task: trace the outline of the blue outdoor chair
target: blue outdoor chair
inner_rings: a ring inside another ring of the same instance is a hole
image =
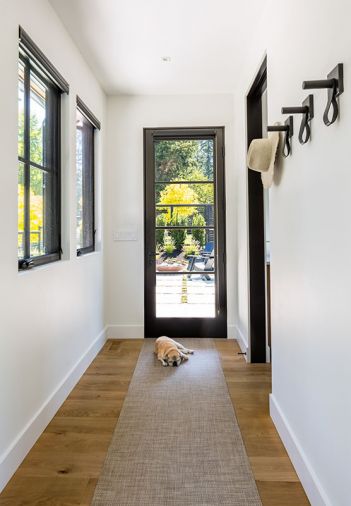
[[[204,249],[202,250],[200,250],[200,255],[203,256],[211,256],[212,252],[213,254],[214,246],[214,242],[212,241],[206,243]]]
[[[197,255],[189,255],[189,260],[187,270],[189,272],[193,271],[197,271],[199,274],[203,273],[202,278],[208,281],[212,280],[208,273],[214,270],[214,248],[210,253],[208,253]],[[188,274],[188,279],[191,280],[191,276],[192,275]]]

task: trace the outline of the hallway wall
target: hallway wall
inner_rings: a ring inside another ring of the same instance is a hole
[[[345,64],[345,93],[340,97],[341,113],[338,122],[328,128],[321,122],[326,100],[326,90],[315,90],[315,117],[312,122],[312,142],[304,146],[299,145],[297,138],[301,118],[296,117],[292,156],[283,162],[270,193],[272,313],[273,389],[271,400],[271,412],[313,505],[347,506],[350,502],[349,481],[351,446],[350,430],[351,414],[350,392],[351,374],[349,359],[351,348],[350,332],[351,324],[351,238],[350,227],[351,205],[351,176],[349,155],[351,114],[351,33],[349,25],[351,10],[349,2],[339,0],[328,2],[298,0],[294,2],[270,1],[247,62],[235,100],[234,148],[235,158],[235,182],[238,222],[238,324],[245,337],[249,339],[248,321],[247,260],[247,201],[245,152],[246,140],[245,96],[267,50],[268,57],[268,109],[269,123],[283,120],[280,111],[282,106],[300,105],[306,94],[301,87],[303,79],[323,79],[339,61]]]
[[[234,269],[235,240],[234,225],[235,202],[233,196],[233,146],[232,142],[233,114],[233,97],[229,95],[197,95],[195,96],[131,96],[109,97],[107,104],[108,115],[107,126],[107,168],[104,199],[105,222],[106,308],[106,319],[109,337],[144,337],[144,307],[143,238],[143,128],[150,127],[225,126],[226,155],[227,231],[228,319],[230,336],[234,334],[235,310],[236,303]],[[136,241],[114,241],[115,233],[126,230],[136,233]]]
[[[101,176],[105,106],[105,97],[100,87],[49,4],[46,0],[1,0],[0,33],[1,85],[0,102],[1,119],[0,128],[1,156],[0,185],[0,227],[1,233],[0,296],[0,490],[55,412],[104,339],[102,234],[101,225]],[[19,23],[70,84],[70,95],[63,97],[62,126],[63,260],[25,272],[18,273],[17,256],[17,132],[18,27]],[[76,92],[103,123],[97,141],[97,170],[96,185],[97,207],[97,249],[96,253],[76,258],[75,123],[75,110]]]

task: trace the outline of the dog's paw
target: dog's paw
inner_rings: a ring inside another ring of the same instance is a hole
[[[194,354],[194,350],[188,350],[189,355],[190,354]]]
[[[163,363],[163,365],[162,363],[163,367],[167,367],[168,365],[168,363]]]

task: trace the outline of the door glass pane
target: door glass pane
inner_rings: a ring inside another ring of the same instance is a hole
[[[30,160],[40,165],[44,165],[44,130],[46,121],[46,87],[35,75],[31,73],[30,84]]]
[[[214,163],[213,152],[214,144],[213,139],[207,139],[195,140],[190,139],[186,140],[162,140],[155,142],[155,181],[201,181],[214,179]]]
[[[156,206],[156,210],[155,214],[156,218],[156,226],[166,226],[173,227],[177,226],[202,227],[207,226],[214,227],[214,208],[213,204],[200,204],[196,205],[170,204],[165,205],[160,204]]]
[[[156,229],[156,257],[155,266],[156,272],[167,272],[171,271],[182,272],[214,271],[215,267],[214,263],[215,255],[215,234],[214,229],[166,229]]]
[[[205,140],[163,140],[155,142],[155,243],[156,259],[155,264],[156,286],[156,317],[177,317],[181,318],[194,317],[205,318],[215,317],[215,214],[214,197],[215,193],[214,174],[213,139]]]
[[[24,258],[24,243],[25,239],[24,234],[24,210],[25,206],[24,201],[24,164],[19,162],[18,183],[18,258]]]
[[[214,185],[212,182],[206,183],[190,183],[178,184],[168,183],[155,183],[155,201],[156,205],[167,204],[180,204],[184,205],[203,204],[214,204]]]
[[[157,274],[156,279],[156,297],[157,301],[156,308],[156,317],[167,318],[167,317],[178,318],[196,317],[203,318],[211,318],[215,317],[215,288],[214,275],[208,274],[204,275],[196,273],[192,274]]]
[[[45,176],[46,176],[45,172],[32,166],[30,169],[30,256],[32,257],[41,255],[46,253],[44,246],[44,229],[45,225],[44,212]]]

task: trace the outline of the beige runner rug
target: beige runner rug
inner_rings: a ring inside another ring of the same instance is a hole
[[[232,406],[218,354],[211,339],[180,339],[184,345],[195,350],[195,354],[178,368],[164,367],[156,359],[153,353],[154,340],[145,340],[113,437],[93,499],[92,506],[262,506],[259,497]]]

